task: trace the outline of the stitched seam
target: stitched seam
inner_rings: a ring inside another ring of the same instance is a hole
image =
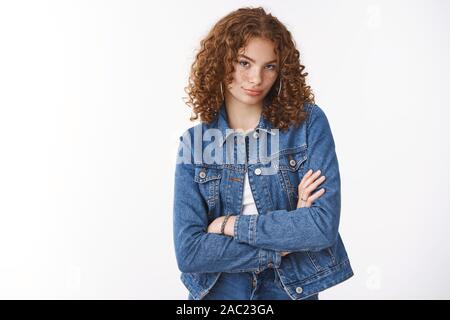
[[[331,274],[336,270],[350,263],[348,258],[340,263],[332,267],[327,268],[315,273],[309,277],[306,278],[299,282],[290,283],[289,285],[305,285],[311,283],[311,282],[320,278],[326,275]]]
[[[242,215],[237,215],[236,218],[234,228],[234,236],[235,240],[239,242],[240,238],[239,240],[238,231],[238,226],[239,220],[241,216]]]
[[[310,256],[310,252],[308,250],[306,253],[310,260],[316,270],[316,271],[320,271],[323,270],[319,267],[318,266],[315,262],[311,255]]]

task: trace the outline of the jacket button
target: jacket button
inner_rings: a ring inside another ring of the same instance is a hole
[[[259,274],[260,272],[261,271],[257,270],[256,269],[255,274]]]
[[[270,261],[268,264],[269,269],[270,268],[274,267],[273,266],[273,265]]]
[[[292,158],[289,162],[290,166],[294,167],[296,165],[296,161],[293,159]]]
[[[260,175],[261,173],[261,169],[260,168],[256,168],[254,171],[254,172],[256,175]]]
[[[205,178],[206,177],[206,173],[203,171],[202,170],[199,174],[200,179],[201,178]]]
[[[303,291],[302,287],[296,287],[296,292],[299,294],[301,294]]]
[[[256,131],[254,131],[253,136],[256,140],[259,136],[258,132]]]

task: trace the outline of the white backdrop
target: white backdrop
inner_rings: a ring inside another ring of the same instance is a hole
[[[353,278],[322,293],[321,299],[450,299],[449,170],[450,45],[449,30],[450,1],[378,1],[374,0],[330,1],[126,1],[0,1],[0,298],[5,299],[186,299],[187,291],[179,279],[172,238],[173,177],[178,136],[189,126],[190,109],[182,101],[190,65],[200,41],[219,18],[241,6],[261,5],[287,25],[296,41],[318,104],[327,114],[335,139],[342,178],[342,206],[340,230],[355,272]]]

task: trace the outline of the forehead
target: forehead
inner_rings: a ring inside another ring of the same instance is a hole
[[[266,39],[258,38],[253,38],[248,41],[246,46],[241,48],[238,52],[238,54],[242,54],[247,56],[255,60],[260,62],[264,62],[274,60],[278,57],[275,52],[275,44],[271,41]]]

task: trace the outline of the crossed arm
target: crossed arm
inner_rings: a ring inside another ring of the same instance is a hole
[[[331,246],[337,240],[340,211],[340,181],[337,158],[335,152],[333,139],[327,119],[321,109],[314,107],[309,125],[313,130],[309,130],[307,166],[313,170],[318,168],[327,176],[318,178],[317,173],[304,176],[299,186],[299,204],[294,211],[277,210],[261,215],[243,215],[231,216],[225,226],[224,235],[218,234],[224,217],[220,217],[209,224],[206,214],[207,208],[198,191],[198,187],[193,180],[194,172],[191,164],[177,164],[175,180],[174,223],[174,237],[176,256],[180,270],[186,272],[236,272],[260,270],[270,266],[278,267],[281,261],[281,256],[293,251],[316,251]],[[311,194],[320,183],[323,183],[323,188]]]
[[[325,190],[326,189],[322,188],[317,191],[313,193],[321,183],[325,180],[325,176],[320,176],[321,172],[322,171],[318,170],[314,173],[313,170],[309,170],[302,179],[298,187],[298,191],[299,197],[297,205],[297,208],[307,207],[311,207],[312,203],[317,199],[324,194]],[[231,215],[225,223],[223,235],[234,237],[235,235],[235,227],[237,216]],[[210,234],[211,233],[221,234],[221,228],[223,223],[225,219],[225,216],[220,216],[210,223],[207,230]],[[284,256],[291,253],[287,251],[283,251],[280,255]]]

